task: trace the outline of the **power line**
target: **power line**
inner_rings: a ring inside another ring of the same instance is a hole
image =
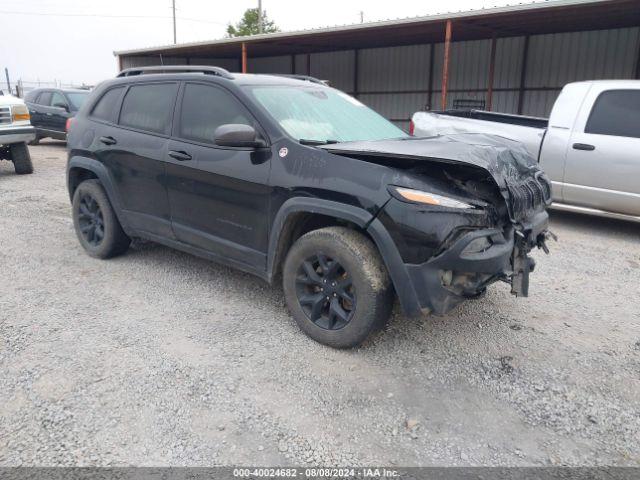
[[[64,13],[52,13],[30,12],[8,11],[0,11],[0,14],[13,15],[39,16],[52,17],[92,17],[96,18],[133,19],[172,19],[172,16],[142,15],[120,15],[98,14],[86,14]],[[180,20],[205,23],[221,25],[226,25],[226,23],[185,17],[175,17]]]

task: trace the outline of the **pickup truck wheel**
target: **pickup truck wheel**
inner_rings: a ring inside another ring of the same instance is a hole
[[[393,304],[394,294],[388,273],[374,244],[363,234],[344,227],[330,227],[309,232],[296,241],[288,253],[283,270],[283,285],[287,306],[300,328],[309,336],[320,343],[337,348],[349,348],[361,344],[373,330],[383,327],[390,315]]]
[[[24,143],[10,144],[10,150],[11,160],[13,161],[16,174],[29,174],[33,173],[33,167],[29,151],[26,143],[22,142]]]
[[[105,192],[99,181],[93,179],[84,181],[77,187],[73,197],[72,206],[72,213],[75,230],[80,243],[88,254],[93,257],[104,259],[113,257],[123,253],[128,249],[131,241],[122,229]]]

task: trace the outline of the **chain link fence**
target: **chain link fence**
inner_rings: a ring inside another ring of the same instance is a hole
[[[37,79],[35,80],[20,79],[9,86],[10,90],[6,87],[2,89],[7,93],[23,98],[29,91],[40,88],[76,89],[91,89],[94,85],[88,85],[82,82],[64,82],[59,80],[45,81]]]

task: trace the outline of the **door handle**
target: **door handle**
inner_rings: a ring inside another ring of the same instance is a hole
[[[168,155],[173,158],[179,161],[187,161],[192,159],[191,155],[183,151],[169,151]]]
[[[103,144],[108,145],[115,145],[117,142],[117,140],[110,136],[103,136],[99,139]]]
[[[595,150],[595,146],[593,145],[581,143],[574,143],[572,148],[576,150],[591,151]]]

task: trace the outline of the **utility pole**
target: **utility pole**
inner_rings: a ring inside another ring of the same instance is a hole
[[[262,4],[262,0],[258,0],[258,28],[259,34],[263,34],[263,21]]]
[[[8,68],[5,67],[5,73],[7,85],[9,95],[11,95],[11,88],[9,75]]]
[[[362,11],[360,11],[360,22],[361,24],[364,23],[364,12]]]
[[[176,13],[175,0],[172,0],[173,23],[173,43],[175,44],[177,43],[176,28]]]

